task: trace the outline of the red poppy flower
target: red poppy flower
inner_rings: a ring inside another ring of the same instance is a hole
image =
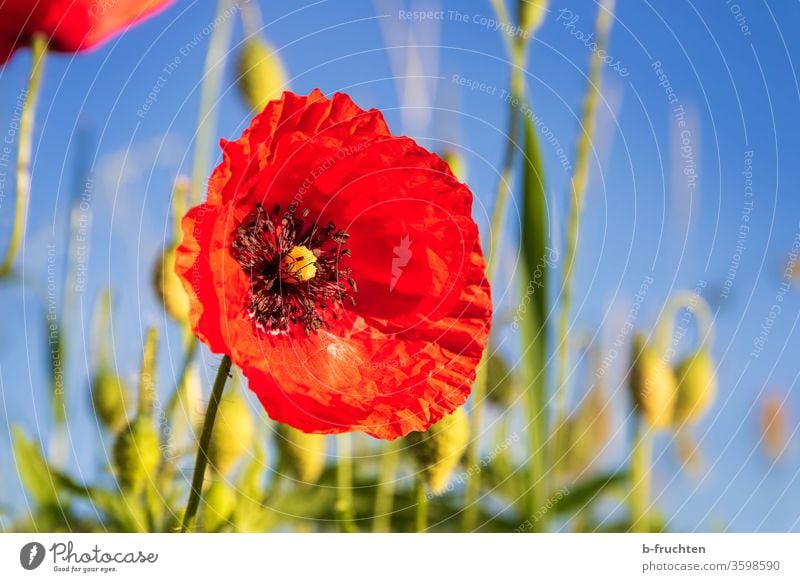
[[[327,433],[362,431],[379,438],[391,439],[425,429],[466,401],[487,339],[491,315],[490,293],[476,224],[471,217],[472,195],[439,157],[421,148],[410,138],[391,135],[379,110],[362,111],[344,93],[327,100],[317,89],[307,97],[287,93],[258,114],[238,141],[222,142],[224,158],[209,180],[207,201],[189,211],[182,222],[184,240],[177,250],[176,269],[190,297],[192,329],[214,352],[227,354],[240,367],[271,418],[308,432]]]
[[[169,4],[169,0],[0,0],[0,64],[5,63],[17,48],[29,45],[32,35],[41,34],[47,36],[50,50],[66,52],[76,52],[92,48],[132,24],[148,16]]]

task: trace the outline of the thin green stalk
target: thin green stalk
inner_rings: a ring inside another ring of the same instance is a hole
[[[556,406],[555,419],[565,418],[567,406],[567,393],[566,382],[569,365],[569,343],[568,339],[572,298],[572,281],[577,248],[581,215],[584,203],[585,193],[588,184],[590,152],[595,122],[596,108],[599,97],[603,60],[599,54],[604,51],[610,29],[613,11],[613,0],[606,0],[606,4],[599,7],[596,25],[597,48],[591,56],[588,87],[582,110],[582,132],[577,143],[575,157],[575,170],[571,181],[570,204],[567,220],[557,338],[557,357]]]
[[[646,533],[650,531],[649,512],[651,493],[651,470],[652,442],[646,424],[643,419],[636,417],[635,422],[634,435],[631,454],[631,490],[628,497],[631,522],[631,528],[632,532]]]
[[[517,139],[520,109],[524,91],[524,79],[522,73],[525,66],[526,45],[522,42],[509,44],[512,60],[507,138],[501,173],[497,186],[489,234],[489,245],[486,270],[488,280],[492,281],[497,265],[497,250],[508,198],[509,188],[516,152],[518,148]],[[479,461],[478,438],[482,423],[487,378],[486,361],[489,353],[484,353],[478,368],[472,394],[472,406],[470,420],[470,433],[471,437],[467,452],[467,466],[478,466]],[[476,525],[478,510],[477,501],[480,490],[480,472],[478,471],[468,479],[465,492],[465,507],[462,526],[464,531],[472,531]],[[501,19],[503,13],[498,10],[498,15]],[[497,6],[503,3],[493,2]]]
[[[194,468],[190,495],[182,522],[180,531],[184,533],[191,528],[200,504],[202,493],[202,487],[208,462],[208,452],[216,416],[225,386],[231,370],[231,362],[230,357],[226,355],[222,360],[218,369],[208,406],[205,415]]]
[[[201,87],[201,91],[194,156],[192,179],[192,197],[196,204],[202,201],[203,184],[208,175],[208,160],[213,138],[215,116],[212,111],[221,87],[234,19],[226,17],[226,13],[233,8],[233,0],[218,0],[215,21],[218,25],[212,31],[206,56]]]
[[[354,524],[353,503],[353,493],[352,489],[353,479],[352,454],[352,443],[350,434],[346,433],[339,436],[337,440],[338,454],[336,470],[337,488],[337,499],[335,508],[338,520],[338,525],[341,531],[348,532],[358,531]]]
[[[416,517],[415,522],[416,532],[419,533],[426,531],[428,526],[428,499],[426,489],[424,473],[420,471],[417,474],[415,482],[416,496]]]
[[[47,40],[44,35],[36,34],[32,40],[32,65],[19,122],[15,213],[10,240],[3,261],[0,265],[0,277],[7,275],[11,270],[24,234],[29,202],[31,179],[30,166],[32,150],[32,136],[36,105],[39,95],[47,45]]]
[[[379,461],[379,474],[374,508],[373,527],[373,532],[390,532],[391,520],[391,515],[393,508],[397,469],[400,455],[400,440],[387,442]]]

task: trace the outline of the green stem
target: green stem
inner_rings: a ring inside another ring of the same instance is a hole
[[[190,495],[182,522],[181,533],[185,532],[191,528],[201,500],[203,483],[208,460],[208,452],[214,424],[221,399],[231,368],[230,356],[225,355],[222,360],[218,369],[204,420],[197,453],[193,475]]]
[[[213,106],[221,87],[228,52],[227,48],[229,44],[234,19],[226,18],[226,14],[233,6],[232,0],[218,0],[215,20],[218,24],[211,34],[203,72],[194,156],[192,180],[192,196],[195,203],[201,202],[204,181],[208,174],[207,166],[214,133],[214,123]]]
[[[351,435],[346,433],[339,436],[337,441],[338,449],[338,455],[336,471],[337,489],[336,513],[340,530],[346,532],[356,532],[357,530],[353,522],[354,517],[353,512],[353,495],[352,486],[353,478],[352,455],[352,448]]]
[[[633,532],[645,533],[650,531],[649,517],[648,519],[651,494],[651,469],[652,443],[645,421],[637,416],[635,422],[634,435],[631,454],[631,490],[628,497],[631,517],[631,528]]]
[[[417,473],[415,486],[416,492],[416,518],[415,520],[416,532],[419,533],[426,531],[428,526],[428,500],[425,483],[424,473],[421,471]]]
[[[491,282],[497,267],[497,248],[499,244],[499,235],[504,219],[515,155],[518,149],[517,139],[520,109],[524,91],[524,79],[522,73],[525,66],[526,44],[514,43],[510,45],[513,61],[511,76],[507,138],[501,173],[497,186],[489,234],[489,245],[486,270],[488,278]],[[467,463],[469,467],[478,466],[479,461],[478,438],[481,429],[486,388],[487,376],[486,361],[489,354],[485,351],[476,373],[476,378],[472,394],[472,407],[470,419],[470,433],[471,437],[467,452]],[[477,500],[480,492],[480,472],[478,471],[468,479],[465,492],[465,507],[462,526],[464,531],[472,531],[476,524],[478,512]]]
[[[568,401],[566,384],[569,365],[569,343],[568,339],[572,298],[572,283],[579,233],[580,221],[589,175],[589,155],[592,144],[596,107],[599,97],[603,61],[599,54],[604,50],[610,28],[613,0],[599,7],[596,26],[597,47],[591,56],[588,87],[582,110],[582,132],[578,140],[575,157],[575,170],[571,181],[570,204],[567,220],[565,247],[561,287],[561,297],[558,322],[556,401],[555,419],[565,418]]]
[[[11,235],[4,259],[0,267],[0,277],[7,275],[11,270],[24,234],[29,202],[31,178],[30,167],[32,148],[32,136],[36,105],[40,89],[47,45],[47,38],[40,34],[35,34],[32,40],[32,66],[19,123],[15,212]]]
[[[383,453],[380,458],[379,465],[379,477],[374,508],[373,527],[373,532],[386,532],[390,531],[396,481],[396,475],[400,453],[400,440],[387,442]]]

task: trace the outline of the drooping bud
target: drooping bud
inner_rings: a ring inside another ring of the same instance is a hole
[[[327,440],[325,435],[305,433],[284,424],[278,424],[276,441],[280,454],[281,463],[298,480],[304,483],[312,484],[317,482],[321,476],[326,462],[326,448]]]
[[[222,475],[226,475],[232,470],[243,454],[251,449],[254,433],[254,424],[251,413],[246,401],[238,389],[232,386],[230,390],[224,394],[220,402],[209,446],[209,460],[212,470]]]
[[[469,440],[469,426],[468,417],[463,407],[459,407],[452,413],[441,420],[426,431],[422,432],[412,432],[406,437],[431,490],[435,495],[444,491],[452,474],[464,453]]]
[[[129,397],[129,390],[121,378],[109,370],[101,369],[95,375],[91,384],[91,394],[94,413],[106,429],[115,434],[119,432],[127,423],[127,408]]]
[[[710,355],[706,349],[702,348],[688,356],[677,365],[675,371],[675,376],[678,382],[678,390],[674,413],[674,422],[677,426],[698,420],[710,407],[715,397],[717,390],[717,379],[714,365]]]
[[[519,4],[518,9],[520,26],[526,35],[534,34],[541,25],[547,13],[548,0],[518,0]]]
[[[468,169],[466,163],[462,155],[457,150],[445,150],[441,152],[441,158],[446,162],[457,179],[463,183],[467,181]]]
[[[203,496],[205,507],[203,513],[203,520],[204,530],[208,532],[215,532],[228,523],[237,505],[237,496],[235,490],[223,479],[218,477],[213,479]]]
[[[286,85],[286,74],[283,64],[271,45],[263,39],[256,36],[252,36],[246,40],[238,56],[237,69],[238,87],[247,105],[255,112],[261,112],[269,101],[279,98]]]
[[[160,441],[151,417],[147,416],[139,416],[121,431],[114,444],[113,453],[117,481],[122,489],[134,494],[141,493],[146,483],[154,478],[161,459]]]
[[[635,405],[645,421],[654,429],[661,429],[669,427],[672,420],[677,388],[674,374],[669,366],[655,348],[648,344],[644,336],[638,334],[633,340],[632,363],[629,379],[629,385]]]
[[[182,323],[188,320],[190,309],[190,299],[184,288],[182,283],[175,270],[176,251],[177,245],[174,244],[167,246],[155,264],[153,274],[153,280],[155,291],[165,310],[175,321]]]

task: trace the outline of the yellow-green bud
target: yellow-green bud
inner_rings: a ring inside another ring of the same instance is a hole
[[[714,364],[707,350],[702,348],[680,362],[676,368],[675,375],[679,383],[674,413],[674,421],[676,425],[697,420],[706,412],[714,400],[717,389],[717,382]]]
[[[513,403],[514,397],[514,387],[513,374],[509,366],[503,357],[494,352],[486,361],[487,371],[487,386],[488,388],[487,397],[491,403],[503,408],[508,408]]]
[[[521,29],[527,34],[531,34],[537,31],[541,25],[547,13],[548,0],[518,0],[519,4],[519,10],[518,8]]]
[[[110,371],[101,369],[95,375],[91,387],[91,393],[93,408],[97,417],[106,428],[113,433],[119,432],[127,423],[127,407],[129,392],[122,379]]]
[[[431,490],[435,495],[444,491],[451,476],[458,464],[467,446],[469,439],[469,424],[467,415],[463,407],[459,407],[451,414],[445,417],[425,432],[412,432],[406,438],[412,446],[411,450],[415,456]]]
[[[441,153],[441,158],[446,162],[457,179],[463,183],[466,182],[467,176],[467,165],[462,155],[457,150],[446,150]]]
[[[155,428],[151,417],[145,415],[138,417],[120,432],[114,445],[113,452],[116,474],[119,485],[126,491],[136,494],[142,491],[146,483],[153,479],[161,459],[160,440]]]
[[[251,448],[254,434],[254,424],[250,410],[245,399],[237,389],[233,388],[228,392],[224,394],[219,405],[208,451],[210,465],[215,472],[224,475],[228,474],[234,467],[240,458]]]
[[[203,515],[204,527],[205,531],[212,532],[218,531],[222,527],[228,523],[237,505],[237,496],[235,490],[227,483],[223,479],[214,478],[203,496],[203,500],[205,504]]]
[[[283,64],[271,45],[261,38],[252,37],[246,40],[238,56],[237,67],[238,86],[243,97],[248,106],[255,112],[261,112],[269,101],[280,98],[286,83],[286,75]]]
[[[299,481],[311,484],[317,482],[321,476],[326,462],[326,446],[327,440],[325,435],[305,433],[284,424],[278,424],[276,441],[281,457],[281,462],[292,474]]]
[[[166,248],[155,264],[153,274],[153,279],[155,291],[167,313],[176,321],[180,323],[187,321],[190,310],[190,300],[179,277],[175,271],[176,245],[172,244]]]
[[[634,402],[646,422],[654,429],[662,429],[670,426],[672,420],[677,389],[674,375],[671,368],[654,348],[646,343],[646,339],[641,335],[637,335],[633,342],[633,348],[632,355],[633,361],[629,380]]]

